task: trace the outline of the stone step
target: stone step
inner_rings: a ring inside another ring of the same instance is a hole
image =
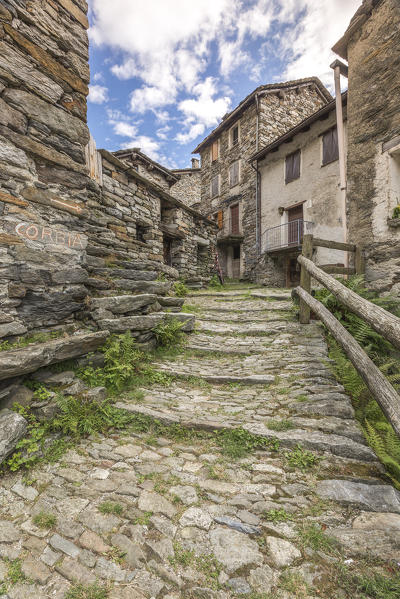
[[[102,330],[98,332],[81,333],[42,343],[35,343],[19,349],[4,351],[0,352],[0,380],[2,380],[34,372],[40,368],[80,356],[94,351],[105,343],[109,334],[109,330]]]
[[[88,269],[92,276],[97,277],[110,277],[114,279],[116,278],[120,279],[120,278],[133,280],[140,281],[155,281],[159,275],[156,271],[138,270],[131,268],[109,267],[101,268],[97,268],[93,267]]]
[[[243,428],[252,434],[271,439],[278,439],[281,447],[293,448],[299,445],[306,449],[321,452],[327,452],[337,456],[362,462],[375,462],[377,458],[372,450],[364,444],[355,442],[347,437],[302,429],[296,429],[285,432],[271,431],[261,424],[248,424],[244,423]],[[130,413],[146,415],[166,425],[178,424],[187,428],[212,431],[217,430],[232,430],[241,425],[237,422],[222,421],[215,418],[197,415],[191,418],[170,410],[162,410],[126,402],[120,401],[115,406]]]
[[[112,319],[108,318],[98,320],[99,327],[106,328],[113,333],[122,333],[127,330],[150,331],[163,321],[167,321],[173,319],[183,323],[182,330],[184,332],[190,332],[194,330],[195,322],[195,315],[184,313],[155,312],[148,315],[120,316],[122,317]]]
[[[198,316],[198,320],[204,322],[224,322],[236,324],[237,323],[259,323],[273,321],[283,321],[287,323],[288,319],[285,313],[280,314],[279,312],[265,312],[252,315],[247,311],[240,313],[226,313],[222,312],[218,314],[204,313],[200,313]]]
[[[158,301],[158,296],[154,294],[141,294],[137,295],[123,295],[98,298],[91,298],[91,308],[98,310],[106,310],[115,314],[124,314],[129,312],[133,312]]]

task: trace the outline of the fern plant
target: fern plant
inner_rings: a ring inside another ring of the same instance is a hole
[[[182,329],[183,323],[179,321],[175,318],[171,318],[171,319],[160,322],[153,330],[157,340],[158,345],[168,348],[174,346],[178,346],[182,343],[184,335]]]
[[[330,349],[330,357],[333,361],[333,369],[337,379],[342,383],[348,393],[352,398],[357,417],[361,424],[367,441],[385,467],[389,476],[397,487],[400,488],[400,441],[381,409],[369,392],[365,384],[345,354],[333,338],[328,334],[328,341]],[[316,297],[328,308],[353,336],[397,391],[400,391],[400,363],[398,355],[393,346],[361,319],[352,313],[331,293],[325,289],[316,291]],[[364,287],[363,277],[356,276],[346,280],[340,280],[343,284],[364,298],[394,314],[400,316],[400,303],[396,298],[390,297],[383,298]]]

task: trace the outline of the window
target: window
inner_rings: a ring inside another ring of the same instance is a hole
[[[240,180],[240,162],[238,161],[234,161],[229,168],[229,176],[230,186],[232,187],[238,184]]]
[[[237,245],[233,246],[233,260],[239,260],[241,255],[240,248],[241,250],[240,245]]]
[[[338,137],[337,128],[335,127],[328,131],[323,134],[322,141],[323,150],[322,163],[323,166],[332,162],[338,160],[339,156],[338,141]]]
[[[212,143],[211,152],[211,161],[214,162],[218,160],[219,154],[219,144],[218,140]]]
[[[240,231],[239,220],[239,204],[236,204],[230,207],[231,227],[231,233],[234,235],[239,235]]]
[[[211,181],[211,197],[213,198],[219,195],[219,175],[217,175],[213,177]]]
[[[147,231],[147,227],[144,226],[140,224],[136,224],[136,239],[141,242],[145,243],[146,242],[145,235]]]
[[[237,123],[231,130],[231,146],[234,146],[238,144],[239,140],[239,126]]]
[[[285,163],[285,182],[286,184],[299,178],[300,176],[300,160],[301,154],[300,150],[286,156]]]

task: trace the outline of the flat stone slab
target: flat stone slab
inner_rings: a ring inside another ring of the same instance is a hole
[[[7,458],[14,449],[19,440],[25,435],[29,423],[19,414],[7,409],[5,409],[0,412],[0,464]]]
[[[50,341],[43,343],[29,345],[23,348],[0,352],[0,380],[6,379],[18,375],[28,374],[48,365],[74,358],[94,351],[104,344],[109,335],[109,330],[103,330],[98,332],[73,335]]]
[[[128,312],[132,312],[157,301],[157,296],[154,294],[142,294],[140,295],[125,295],[108,297],[98,298],[93,298],[91,301],[91,307],[95,309],[103,309],[111,311],[114,314],[123,314]]]
[[[355,504],[360,506],[365,510],[377,512],[385,512],[400,513],[400,492],[388,485],[380,485],[360,483],[340,479],[336,480],[324,480],[317,483],[316,491],[319,496],[324,498],[338,501],[345,504]]]

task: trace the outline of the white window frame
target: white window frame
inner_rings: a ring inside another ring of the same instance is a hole
[[[240,184],[241,180],[241,160],[239,159],[230,164],[228,174],[229,172],[229,186],[231,187],[235,187],[235,186]],[[231,172],[231,167],[236,163],[238,163],[238,179],[236,183],[232,183]]]
[[[241,138],[241,133],[240,120],[238,120],[229,130],[229,148],[231,148],[239,146]],[[237,127],[238,129],[238,140],[236,144],[233,144],[233,130]]]
[[[217,174],[211,178],[210,185],[210,196],[212,200],[220,195],[220,185],[221,183],[220,178],[220,174]],[[218,180],[218,192],[215,194],[213,194],[213,182],[216,177]]]

